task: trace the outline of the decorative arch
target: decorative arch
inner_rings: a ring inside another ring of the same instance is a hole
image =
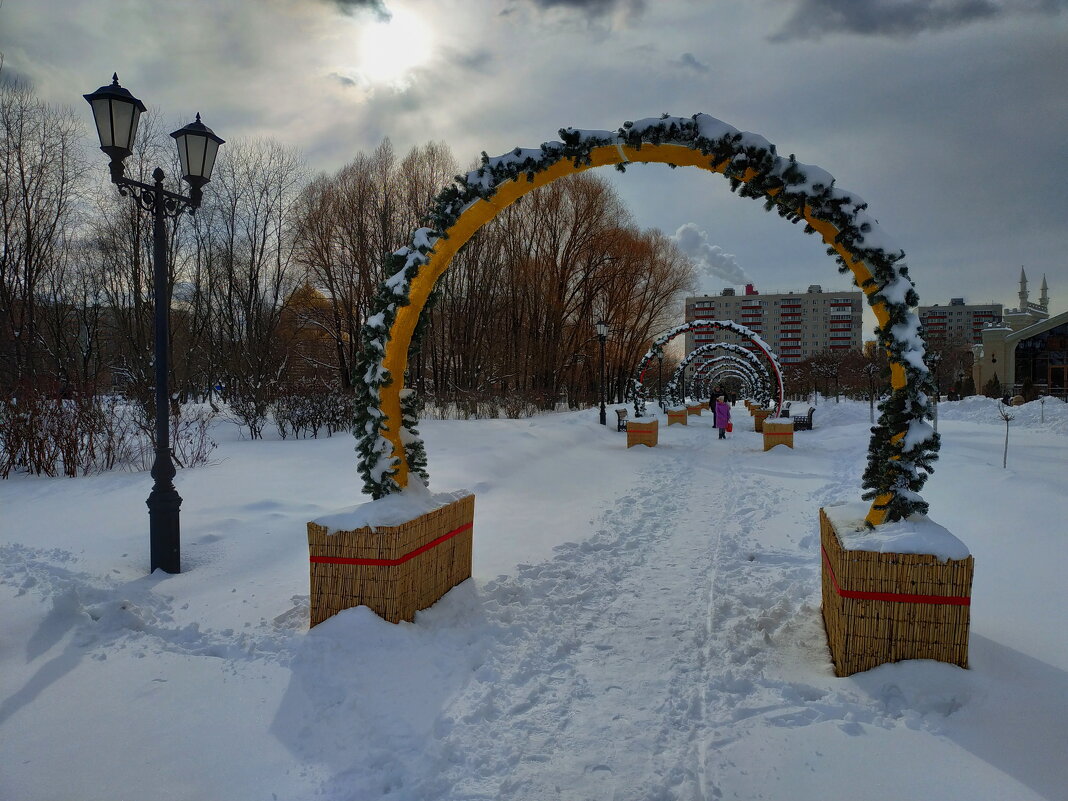
[[[772,382],[770,374],[763,364],[748,348],[732,343],[718,342],[698,346],[680,362],[667,386],[671,387],[675,384],[683,369],[687,367],[697,358],[706,356],[720,350],[735,355],[745,361],[748,365],[761,374],[766,386],[767,397],[762,399],[762,404],[770,400]],[[693,375],[696,378],[704,368],[704,365],[711,363],[706,361],[697,367]]]
[[[646,398],[643,377],[657,351],[661,351],[666,344],[679,335],[689,332],[708,330],[720,330],[729,331],[749,340],[756,346],[768,362],[775,379],[777,394],[776,415],[784,400],[782,373],[776,357],[769,346],[758,334],[747,327],[731,320],[705,320],[701,319],[681,324],[658,336],[639,362],[635,375],[629,383],[627,400],[633,400],[636,416],[644,416],[646,409]]]
[[[686,378],[689,387],[693,388],[698,397],[703,397],[710,394],[708,386],[713,378],[726,369],[746,375],[749,395],[764,406],[770,394],[763,385],[762,377],[751,363],[734,356],[729,355],[717,357],[703,363]],[[701,393],[696,391],[700,385]]]
[[[710,383],[713,378],[720,379],[727,377],[733,377],[738,379],[742,384],[744,390],[748,387],[751,391],[754,387],[752,378],[734,367],[723,367],[718,370],[714,370],[706,377]]]
[[[402,386],[411,349],[418,345],[417,329],[434,286],[456,252],[487,222],[526,193],[567,175],[606,165],[622,170],[630,163],[659,163],[695,167],[723,175],[739,195],[763,201],[766,208],[795,223],[804,221],[804,231],[820,235],[832,256],[865,293],[879,323],[875,334],[890,359],[892,391],[873,430],[862,483],[865,499],[873,501],[867,520],[872,526],[928,509],[918,494],[932,469],[940,440],[929,423],[928,375],[917,315],[911,310],[919,300],[908,274],[903,252],[890,244],[860,198],[835,186],[834,178],[823,169],[781,156],[765,137],[737,129],[704,113],[687,118],[667,116],[625,122],[617,131],[560,129],[561,141],[543,143],[539,148],[518,148],[494,159],[483,154],[482,165],[439,193],[428,215],[428,226],[414,232],[411,245],[393,253],[363,329],[361,358],[355,372],[356,412],[354,423],[359,469],[366,490],[376,499],[406,487],[412,470],[425,478],[425,449],[417,431],[417,402]]]
[[[677,381],[684,376],[680,374],[675,378],[676,382],[673,388],[676,397],[683,394],[691,394],[695,397],[704,397],[709,394],[705,379],[711,374],[715,374],[728,367],[748,377],[751,387],[749,396],[753,397],[757,393],[757,389],[763,382],[760,375],[754,370],[753,365],[734,356],[719,356],[702,364],[685,377],[687,386],[679,387]]]

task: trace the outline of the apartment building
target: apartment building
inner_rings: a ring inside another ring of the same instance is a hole
[[[806,291],[762,294],[751,285],[745,285],[744,294],[737,294],[734,288],[726,288],[717,295],[688,297],[685,301],[685,318],[687,322],[700,319],[731,320],[746,326],[761,336],[784,364],[797,363],[823,350],[860,350],[862,346],[862,316],[864,299],[861,290],[824,292],[820,285],[810,285]],[[748,347],[749,343],[734,333],[715,330],[711,332],[686,332],[686,352],[690,354],[696,347],[713,342],[734,342]]]
[[[998,303],[974,304],[966,304],[964,298],[952,298],[947,306],[935,305],[918,307],[917,312],[925,337],[929,340],[940,339],[947,342],[965,342],[971,344],[980,344],[982,340],[982,329],[987,326],[1001,324],[1003,316],[1003,305]]]

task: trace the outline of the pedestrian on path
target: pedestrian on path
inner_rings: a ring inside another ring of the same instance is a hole
[[[726,439],[726,431],[731,419],[730,406],[726,403],[723,395],[719,395],[716,399],[714,414],[715,426],[719,432],[719,439]]]

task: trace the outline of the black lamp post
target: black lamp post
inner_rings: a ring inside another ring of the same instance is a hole
[[[595,324],[596,330],[600,345],[600,370],[599,393],[600,406],[599,411],[599,421],[601,425],[606,425],[605,384],[605,346],[608,330],[608,323],[601,318]]]
[[[185,209],[194,212],[201,203],[202,187],[209,182],[219,146],[225,142],[201,122],[199,114],[194,122],[171,134],[177,144],[184,180],[191,185],[190,197],[164,190],[164,172],[158,167],[152,172],[153,184],[145,184],[125,177],[123,161],[132,154],[140,114],[146,110],[145,105],[119,84],[115,74],[111,84],[83,97],[91,104],[102,151],[110,158],[111,179],[118,187],[121,195],[131,197],[143,209],[153,214],[153,282],[155,326],[154,351],[155,383],[155,456],[151,472],[155,483],[147,500],[150,518],[150,570],[160,569],[168,573],[180,573],[180,540],[179,511],[182,500],[172,483],[176,472],[171,456],[169,422],[168,358],[169,334],[169,311],[167,246],[165,219],[178,217]]]
[[[938,429],[938,405],[940,398],[939,369],[942,356],[940,352],[932,352],[927,354],[927,363],[930,368],[932,375],[932,382],[935,393],[934,397],[933,414],[933,428],[936,433]]]

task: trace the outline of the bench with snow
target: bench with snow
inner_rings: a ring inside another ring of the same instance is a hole
[[[806,415],[799,415],[791,416],[794,424],[794,430],[812,430],[814,407],[810,406]],[[787,416],[784,410],[782,416]]]
[[[623,432],[627,430],[627,408],[614,409],[617,416],[617,432]]]

